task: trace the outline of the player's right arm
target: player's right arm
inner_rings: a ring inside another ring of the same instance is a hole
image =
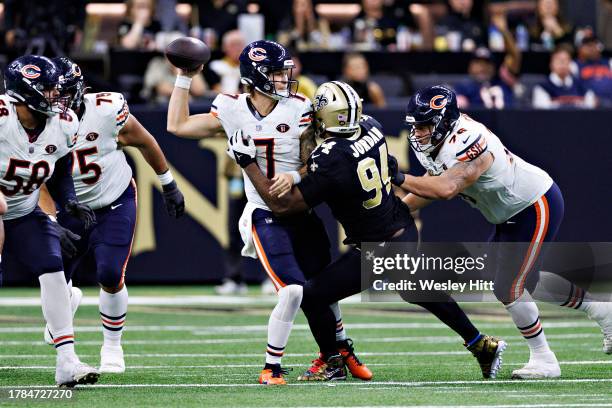
[[[175,86],[171,95],[169,103],[167,121],[167,131],[177,136],[186,138],[197,139],[212,137],[223,131],[221,123],[217,117],[211,113],[190,115],[189,110],[189,87],[185,84],[179,86]],[[188,72],[180,71],[179,78],[190,78],[202,71],[202,65],[195,70]]]

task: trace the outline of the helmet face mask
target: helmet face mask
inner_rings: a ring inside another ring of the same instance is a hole
[[[457,105],[456,96],[452,90],[442,86],[433,86],[418,91],[409,101],[405,120],[406,125],[409,131],[409,141],[412,147],[415,151],[427,154],[431,152],[444,141],[451,132],[460,114]],[[429,134],[424,134],[420,131],[424,127],[429,127]]]
[[[275,42],[266,40],[260,40],[247,45],[242,52],[239,59],[240,63],[241,82],[249,86],[256,91],[273,99],[278,100],[295,96],[298,86],[298,81],[292,78],[292,73],[294,64],[288,51],[281,45]]]
[[[314,99],[314,124],[316,137],[323,136],[326,132],[338,137],[350,137],[360,130],[360,122],[362,111],[362,101],[352,87],[345,83],[338,81],[331,81],[323,84],[317,89]]]

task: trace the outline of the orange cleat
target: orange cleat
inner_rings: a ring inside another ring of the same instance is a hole
[[[363,363],[358,359],[354,352],[353,343],[352,339],[346,339],[338,342],[338,350],[342,356],[344,361],[352,376],[361,380],[368,381],[372,379],[373,375],[372,371]]]
[[[264,368],[261,372],[258,380],[260,384],[267,385],[286,385],[286,381],[283,377],[283,375],[288,373],[287,370],[281,368],[279,364],[271,366],[273,368]]]

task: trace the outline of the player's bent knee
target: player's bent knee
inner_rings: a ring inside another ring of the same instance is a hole
[[[296,308],[300,308],[299,307],[302,301],[303,295],[303,287],[300,285],[288,285],[283,287],[278,291],[279,299],[280,304],[281,302]]]
[[[121,283],[122,273],[122,266],[121,266],[106,262],[97,262],[97,273],[98,283],[104,288],[118,288]]]

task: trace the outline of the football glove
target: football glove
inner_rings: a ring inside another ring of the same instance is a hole
[[[87,205],[81,204],[76,201],[70,201],[65,205],[65,209],[66,213],[80,220],[84,225],[84,230],[89,230],[92,226],[96,224],[96,216],[94,211]]]
[[[232,158],[243,168],[247,167],[250,163],[256,163],[256,147],[253,140],[250,136],[244,137],[242,130],[235,131],[228,141],[228,154]]]
[[[391,176],[391,183],[397,186],[401,186],[405,180],[405,176],[399,169],[399,165],[397,160],[393,155],[388,155],[388,163],[389,173]]]
[[[81,239],[80,235],[74,233],[61,225],[56,221],[52,219],[51,223],[55,229],[59,236],[60,244],[63,258],[64,257],[69,259],[74,257],[77,253],[77,249],[73,241],[77,241]]]
[[[165,185],[162,185],[163,194],[163,198],[166,209],[168,215],[175,218],[179,218],[184,214],[185,204],[184,196],[178,188],[176,181],[173,181]]]

